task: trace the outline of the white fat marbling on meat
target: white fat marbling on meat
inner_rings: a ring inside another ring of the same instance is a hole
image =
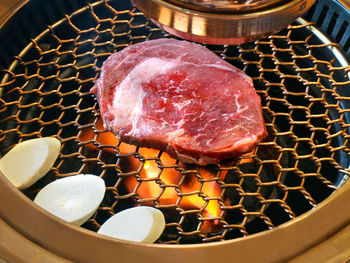
[[[177,66],[177,63],[157,58],[149,58],[136,66],[116,88],[115,96],[113,102],[113,110],[119,113],[113,125],[116,125],[120,127],[126,127],[131,124],[132,125],[132,129],[129,134],[133,134],[137,129],[137,123],[139,118],[142,113],[142,108],[143,100],[146,94],[140,87],[143,83],[147,83],[157,76],[163,74]]]
[[[183,102],[175,103],[172,104],[177,108],[178,111],[182,111],[182,109],[188,105],[192,104],[191,103],[191,100],[184,100]]]
[[[221,64],[202,64],[204,65],[217,68],[219,69],[231,71],[235,71],[234,68]]]
[[[240,113],[248,110],[248,106],[246,105],[245,104],[243,108],[242,106],[239,102],[239,97],[236,93],[234,96],[235,104],[237,107],[235,115],[236,114],[240,114]]]
[[[131,124],[131,130],[125,135],[132,136],[136,136],[144,130],[137,126],[138,122],[142,115],[143,100],[147,94],[142,89],[141,85],[150,81],[161,74],[165,74],[180,64],[191,64],[195,66],[197,65],[189,62],[181,62],[179,58],[172,60],[167,60],[153,57],[147,59],[135,66],[135,67],[116,88],[117,92],[115,94],[112,107],[110,111],[118,112],[118,116],[114,120],[113,126],[117,126],[122,128],[126,128]],[[237,71],[233,68],[222,64],[204,64],[205,66],[217,68],[229,71]],[[191,104],[191,100],[184,100],[183,102],[175,103],[174,104],[178,111],[182,111],[187,106]],[[185,124],[181,122],[176,124],[178,131],[174,133],[167,134],[168,137],[178,136],[184,132],[182,125]],[[162,122],[160,129],[164,129],[167,127],[168,123]],[[238,109],[238,113],[242,110],[246,110],[246,107]],[[166,104],[167,98],[163,98],[163,99]],[[236,105],[240,106],[237,100]],[[164,108],[158,111],[164,111]],[[244,73],[242,76],[247,77]],[[237,73],[242,73],[238,71]]]
[[[144,91],[140,87],[143,83],[147,83],[158,75],[167,73],[181,63],[178,58],[172,61],[158,58],[148,58],[134,68],[116,88],[115,96],[110,111],[116,111],[117,108],[118,116],[114,120],[113,125],[120,127],[126,127],[131,124],[132,128],[128,135],[135,135],[138,130],[137,123],[142,113],[143,100],[146,95]],[[230,71],[234,69],[221,64],[205,64],[208,66]],[[187,100],[183,102],[175,105],[180,112],[185,107],[191,103],[191,101]]]

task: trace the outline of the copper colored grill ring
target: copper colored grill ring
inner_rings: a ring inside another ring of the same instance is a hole
[[[131,0],[137,7],[158,26],[168,32],[184,39],[209,44],[239,44],[252,41],[263,38],[284,28],[304,13],[311,7],[315,0],[305,0],[277,1],[277,4],[271,8],[259,10],[259,9],[246,12],[239,12],[239,10],[235,10],[231,13],[217,13],[215,8],[202,11],[188,8],[181,0],[174,3],[164,0]]]
[[[182,260],[186,262],[199,261],[205,263],[210,263],[217,261],[228,263],[234,258],[239,262],[245,260],[252,263],[267,262],[284,262],[312,247],[328,237],[327,233],[334,233],[350,223],[347,214],[343,212],[350,210],[350,184],[348,183],[339,189],[335,194],[320,205],[314,210],[310,211],[294,220],[292,224],[286,223],[271,231],[266,231],[249,238],[237,239],[224,242],[220,242],[182,246],[160,244],[148,245],[138,243],[123,241],[101,236],[91,231],[71,225],[47,213],[21,194],[2,176],[0,176],[0,201],[1,209],[9,211],[6,215],[2,215],[0,222],[0,231],[3,226],[1,219],[13,222],[11,231],[16,230],[24,236],[24,240],[20,240],[20,246],[23,242],[28,250],[21,253],[3,250],[4,241],[0,239],[0,251],[2,256],[7,256],[15,262],[28,262],[28,254],[31,260],[36,259],[40,262],[45,260],[62,263],[75,262],[84,262],[89,263],[114,261],[116,257],[122,262],[151,262],[160,263],[164,262],[177,263]],[[341,260],[348,259],[346,252],[343,256],[330,251],[331,255],[337,256]],[[31,220],[18,221],[18,217],[23,218],[31,217]],[[8,248],[8,241],[13,241],[13,235],[10,239],[6,237]],[[14,210],[12,206],[19,207],[18,211]],[[329,254],[325,252],[324,258],[328,258]],[[316,259],[320,256],[316,254]]]
[[[206,1],[198,0],[165,0],[165,1],[184,8],[196,10],[200,11],[204,11],[216,13],[222,13],[233,14],[231,13],[241,14],[254,11],[260,11],[265,10],[274,6],[281,4],[281,0],[231,0],[223,1],[209,0],[211,1],[205,0]]]
[[[151,24],[135,9],[120,10],[104,1],[99,1],[64,17],[33,39],[23,52],[15,57],[13,65],[4,71],[6,76],[1,85],[4,92],[1,97],[1,146],[2,154],[19,141],[33,137],[54,136],[60,139],[63,145],[59,160],[44,181],[24,193],[31,199],[43,185],[58,178],[92,170],[108,182],[108,195],[102,206],[86,225],[88,229],[97,230],[102,222],[101,216],[111,215],[123,208],[122,203],[129,201],[128,205],[141,204],[150,201],[165,211],[169,206],[159,203],[159,196],[143,199],[137,191],[121,192],[124,178],[137,177],[140,186],[154,181],[162,189],[175,189],[178,199],[197,194],[206,205],[213,201],[220,204],[224,213],[217,218],[223,227],[223,232],[203,233],[199,226],[213,219],[203,217],[201,208],[194,210],[181,208],[177,203],[172,205],[178,213],[178,218],[168,220],[167,228],[175,229],[175,239],[160,239],[163,244],[147,246],[103,238],[89,231],[70,226],[38,210],[31,202],[2,179],[1,188],[1,216],[23,234],[47,249],[65,257],[77,261],[83,257],[87,262],[94,259],[83,252],[96,245],[98,251],[94,255],[104,259],[115,257],[115,251],[119,246],[118,256],[123,259],[147,258],[161,261],[164,256],[176,261],[186,258],[204,257],[203,262],[211,259],[209,255],[226,260],[232,259],[232,246],[236,246],[237,254],[245,246],[247,260],[255,258],[249,252],[261,242],[262,250],[272,252],[258,256],[260,260],[286,259],[326,237],[318,229],[334,231],[348,222],[340,207],[346,209],[347,187],[335,191],[342,197],[333,203],[332,192],[345,182],[349,173],[346,165],[339,156],[348,153],[347,111],[343,108],[349,97],[346,93],[347,84],[342,75],[347,74],[347,63],[336,44],[326,39],[319,40],[323,35],[311,23],[301,20],[280,33],[255,43],[237,46],[209,47],[226,60],[241,68],[253,77],[258,92],[264,99],[263,109],[267,118],[267,125],[273,137],[259,145],[257,151],[230,164],[214,166],[215,176],[205,179],[197,167],[184,167],[177,163],[163,163],[161,152],[146,159],[139,147],[122,154],[121,145],[102,144],[97,138],[107,132],[97,126],[98,108],[89,91],[97,74],[102,61],[114,51],[136,42],[159,37],[170,37]],[[193,193],[184,192],[181,184],[165,184],[161,174],[166,170],[180,171],[182,181],[189,177],[195,178],[200,186],[213,182],[221,187],[221,195],[209,196],[199,188]],[[273,233],[291,234],[296,229],[306,238],[302,244],[296,235],[293,246],[284,248],[285,253],[280,255],[281,241]],[[158,164],[160,175],[150,179],[143,178],[140,173],[145,167],[146,160]],[[278,208],[280,213],[294,220],[282,225],[271,212],[271,207]],[[121,163],[132,157],[140,162],[140,169],[127,170]],[[265,228],[274,230],[253,235],[251,217]],[[178,246],[192,238],[196,242],[220,241],[232,238],[236,239],[213,243]],[[85,16],[96,25],[86,28],[78,22]],[[113,12],[113,17],[99,17],[100,8]],[[186,224],[186,217],[193,217],[197,220],[188,231]],[[243,165],[251,157],[257,165],[253,170]],[[82,139],[81,134],[88,129],[94,136],[88,140]],[[319,197],[311,185],[318,185],[326,195]],[[219,178],[226,170],[232,173],[227,181]],[[272,166],[277,173],[268,176],[263,172]],[[323,210],[321,201],[329,195],[324,205],[337,210]],[[268,158],[262,154],[264,149],[270,149],[274,154]],[[224,193],[229,191],[234,194],[227,204]],[[298,222],[310,222],[311,228],[299,227]],[[37,219],[34,224],[32,220],[16,221],[19,217]],[[327,219],[318,226],[317,215]],[[295,196],[303,200],[302,206],[297,206]],[[58,239],[56,244],[49,240],[53,234]],[[313,218],[307,210],[316,207]],[[235,231],[245,238],[230,236]],[[322,56],[328,53],[333,54],[330,60]],[[89,145],[95,145],[95,152],[89,151]],[[161,250],[156,257],[153,252],[155,248]],[[277,189],[272,195],[265,189]],[[9,213],[9,207],[19,207]],[[287,228],[295,223],[297,228]],[[72,244],[67,244],[67,240],[72,240]],[[139,253],[134,255],[135,247]]]

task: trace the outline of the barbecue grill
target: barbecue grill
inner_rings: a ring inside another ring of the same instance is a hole
[[[1,71],[0,122],[0,150],[3,155],[19,142],[33,138],[49,136],[58,138],[62,144],[61,152],[54,166],[46,176],[24,192],[17,190],[0,173],[0,256],[11,262],[48,262],[101,262],[116,261],[177,262],[181,261],[220,262],[276,262],[289,260],[299,255],[300,259],[337,256],[340,261],[350,257],[345,245],[350,243],[345,233],[350,220],[349,156],[350,152],[350,89],[348,56],[350,52],[350,6],[344,1],[318,0],[303,17],[298,19],[282,30],[263,39],[238,45],[207,45],[208,48],[252,77],[257,93],[262,97],[262,107],[269,136],[252,152],[241,157],[205,167],[183,164],[156,150],[132,146],[119,141],[103,128],[96,99],[90,92],[104,60],[110,55],[134,43],[163,37],[176,38],[156,26],[128,1],[61,0],[57,1],[32,0],[25,3],[7,18],[0,31],[0,67]],[[52,181],[81,173],[90,173],[101,177],[106,182],[106,195],[97,212],[81,227],[76,227],[54,217],[35,205],[32,201],[39,190]],[[155,206],[165,214],[166,230],[155,244],[147,245],[110,238],[95,233],[108,218],[119,211],[138,205]],[[331,240],[321,243],[342,229],[336,237],[342,238],[343,246],[333,246],[328,250],[323,249]],[[307,255],[300,255],[314,247]]]
[[[287,1],[281,0],[234,0],[222,1],[208,0],[204,1],[190,0],[131,0],[137,7],[159,27],[177,36],[188,40],[197,41],[209,44],[240,44],[244,42],[250,42],[279,31],[284,28],[304,13],[311,7],[315,0],[291,0]]]

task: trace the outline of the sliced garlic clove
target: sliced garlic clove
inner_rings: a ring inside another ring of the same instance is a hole
[[[114,215],[105,222],[101,227],[97,233],[108,236],[125,240],[140,242],[145,243],[152,243],[158,239],[164,230],[165,226],[165,219],[163,213],[159,210],[152,207],[141,206],[124,210]]]
[[[9,151],[5,156],[0,159],[0,170],[13,185],[19,189],[23,189],[28,188],[44,176],[51,169],[59,154],[61,145],[60,141],[55,138],[44,137],[44,138],[29,139],[18,144]]]
[[[81,175],[72,176],[57,180],[44,187],[37,195],[34,200],[35,203],[52,214],[68,222],[76,225],[80,225],[86,222],[96,211],[104,197],[105,191],[105,185],[104,180],[97,176],[88,174],[79,174]]]

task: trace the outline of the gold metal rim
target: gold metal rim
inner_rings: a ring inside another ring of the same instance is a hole
[[[25,0],[17,2],[12,4],[15,4],[1,17],[0,22],[0,28],[2,28],[16,12],[21,8],[27,3],[31,0]]]
[[[188,8],[200,11],[207,11],[217,13],[237,13],[241,14],[247,12],[263,10],[266,8],[279,4],[283,3],[283,0],[266,0],[256,3],[250,3],[246,4],[246,3],[242,4],[236,3],[238,1],[231,1],[230,3],[226,3],[229,1],[216,1],[214,6],[209,5],[201,4],[194,3],[190,1],[178,0],[165,0],[165,1]]]
[[[299,0],[287,1],[283,4],[267,10],[243,14],[225,14],[202,12],[174,5],[163,0],[132,0],[133,4],[141,10],[146,16],[155,21],[158,26],[171,33],[184,39],[211,44],[238,44],[262,38],[268,34],[276,32],[285,27],[309,9],[316,0]]]
[[[244,259],[248,262],[272,262],[285,261],[303,252],[321,242],[350,223],[350,217],[345,211],[350,211],[350,183],[345,184],[330,197],[324,201],[315,209],[274,229],[243,238],[206,244],[184,245],[142,244],[133,242],[129,242],[102,236],[94,232],[71,225],[47,213],[14,187],[4,176],[0,173],[0,217],[13,228],[27,238],[55,255],[76,262],[106,262],[117,258],[122,262],[151,261],[156,263],[166,261],[170,262],[189,261],[213,262],[217,260],[229,263],[233,256],[239,261]]]
[[[61,263],[65,263],[72,262],[59,257],[37,245],[23,236],[17,232],[10,226],[0,218],[0,262],[29,262],[30,259],[32,263],[33,262],[42,262]]]
[[[261,262],[284,261],[312,247],[345,226],[350,223],[348,212],[350,208],[350,181],[318,206],[315,210],[310,211],[294,220],[280,226],[275,229],[239,239],[202,245],[146,245],[118,240],[100,236],[93,232],[69,224],[52,216],[41,209],[8,182],[4,176],[0,174],[0,216],[5,225],[12,228],[24,237],[29,239],[36,246],[46,249],[50,253],[79,262],[96,262],[111,261],[117,259],[122,262],[146,261],[159,262],[177,262],[181,260],[200,260],[204,262],[213,262],[219,260],[226,262],[232,262],[233,257],[239,262],[243,257],[246,262]],[[1,24],[5,23],[16,11],[11,11],[9,15]],[[28,261],[32,261],[32,257],[27,257]]]

